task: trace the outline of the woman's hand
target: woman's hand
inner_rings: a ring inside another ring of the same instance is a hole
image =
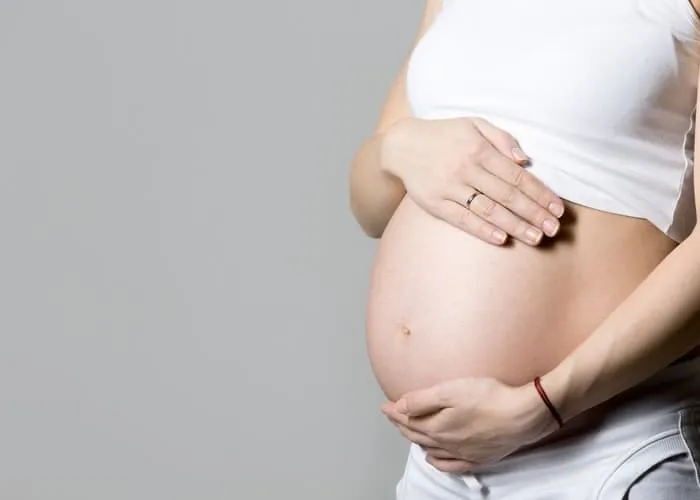
[[[558,217],[563,214],[564,206],[561,200],[523,167],[528,159],[510,135],[480,118],[461,118],[437,120],[410,118],[399,122],[386,132],[382,154],[382,170],[401,180],[409,196],[425,211],[487,242],[500,245],[506,241],[508,234],[529,245],[537,245],[545,234],[553,237],[559,229]]]
[[[421,446],[427,452],[427,462],[442,471],[453,473],[465,473],[475,465],[485,465],[499,460],[522,446],[536,441],[557,429],[557,425],[533,386],[512,387],[490,378],[467,378],[444,382],[427,389],[410,392],[394,403],[389,402],[382,406],[382,411],[408,440]]]

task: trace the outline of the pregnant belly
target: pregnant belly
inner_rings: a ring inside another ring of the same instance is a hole
[[[539,249],[516,243],[503,247],[491,246],[428,215],[406,198],[399,207],[380,241],[371,277],[366,326],[368,351],[372,368],[383,391],[393,401],[409,390],[429,386],[443,380],[468,376],[491,376],[511,384],[523,384],[552,368],[591,333],[596,326],[630,293],[673,248],[673,243],[646,221],[597,211],[569,204],[561,236]]]

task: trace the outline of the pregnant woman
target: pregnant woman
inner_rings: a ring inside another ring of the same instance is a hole
[[[380,240],[371,280],[367,317],[367,341],[372,368],[388,400],[381,410],[411,444],[409,457],[396,493],[400,500],[474,499],[507,500],[700,500],[700,229],[696,228],[695,192],[700,186],[700,174],[693,176],[695,122],[700,56],[700,0],[592,0],[585,2],[542,0],[427,0],[417,43],[391,89],[375,133],[357,152],[350,172],[351,208],[365,233]]]

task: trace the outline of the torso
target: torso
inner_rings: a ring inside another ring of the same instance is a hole
[[[569,204],[567,208],[572,220],[563,225],[563,235],[545,248],[534,248],[517,243],[501,248],[485,243],[427,215],[409,199],[405,199],[387,228],[378,250],[372,276],[367,319],[367,336],[370,359],[378,381],[389,398],[397,398],[407,391],[428,386],[443,380],[473,375],[491,376],[515,385],[522,384],[551,369],[584,339],[651,271],[676,245],[646,221],[602,212]]]
[[[561,236],[539,249],[515,243],[502,248],[494,247],[427,215],[407,197],[401,204],[381,239],[372,274],[367,317],[367,338],[371,363],[381,386],[389,398],[396,399],[409,390],[425,387],[446,379],[475,375],[496,377],[510,384],[522,384],[548,371],[584,340],[644,279],[678,243],[672,232],[673,219],[666,226],[643,213],[632,216],[602,207],[592,208],[569,200]],[[547,181],[549,159],[561,160],[547,144],[548,129],[529,130],[531,116],[492,114],[486,105],[479,114],[512,132],[519,132],[525,139],[524,149],[536,159],[532,171]],[[422,74],[413,79],[413,103],[418,115],[438,119],[444,106],[434,102],[435,96],[420,94],[420,81],[431,76]],[[426,35],[430,41],[449,39],[452,20],[443,20],[443,30]],[[474,110],[457,102],[443,116],[469,115]],[[447,3],[459,2],[486,5],[485,0],[451,0]],[[649,0],[606,0],[610,5]],[[615,157],[597,169],[614,169]],[[526,38],[533,28],[524,24],[521,35]],[[464,102],[489,102],[470,95]],[[555,191],[561,178],[552,177]],[[562,137],[552,137],[552,142],[562,144]],[[564,170],[569,167],[582,168],[580,164],[562,166]],[[586,158],[586,151],[580,151],[578,158]],[[669,162],[684,160],[680,154]],[[551,68],[535,68],[531,71],[546,71]],[[544,167],[536,170],[537,158]],[[516,82],[510,94],[519,90]],[[643,209],[632,204],[629,210]],[[490,70],[474,67],[474,72]],[[588,99],[579,92],[577,99]]]

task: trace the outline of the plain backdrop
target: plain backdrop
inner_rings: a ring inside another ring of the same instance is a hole
[[[347,178],[351,157],[374,126],[381,103],[415,33],[423,2],[391,0],[239,2],[207,0],[3,0],[0,5],[0,498],[4,500],[217,500],[221,499],[388,500],[403,469],[407,445],[378,410],[383,400],[370,370],[364,343],[364,312],[369,271],[376,243],[363,235],[349,212]]]

